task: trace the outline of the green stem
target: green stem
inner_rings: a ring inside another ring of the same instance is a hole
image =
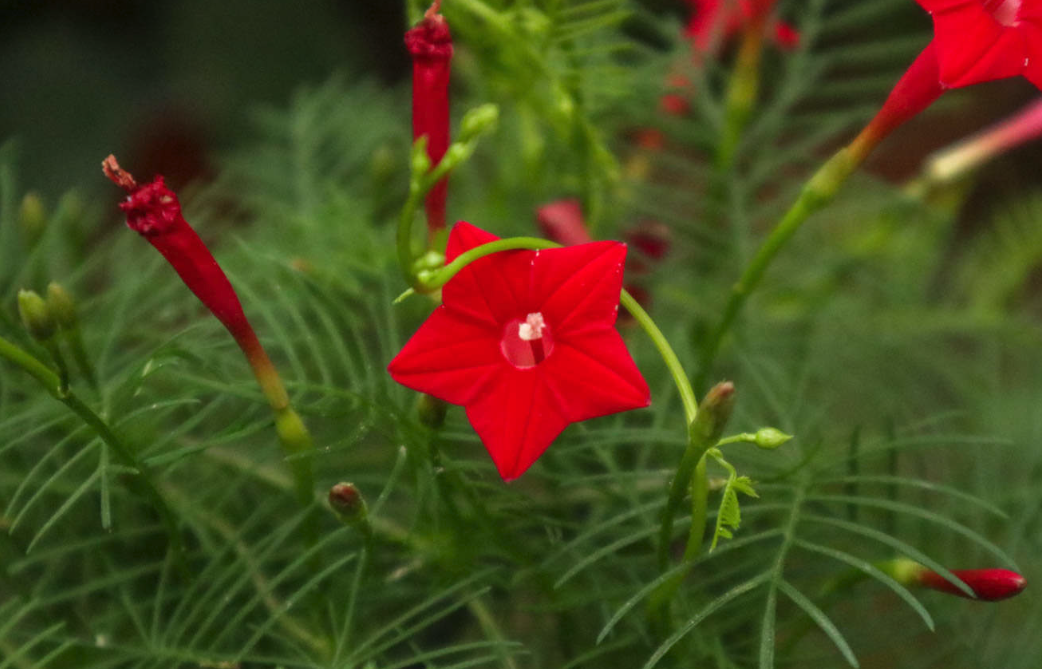
[[[95,391],[99,391],[100,388],[96,373],[88,355],[87,354],[79,328],[77,327],[64,333],[67,342],[71,350],[74,359],[81,372],[88,383]]]
[[[183,545],[174,514],[153,482],[147,469],[122,442],[103,419],[66,387],[63,391],[60,378],[38,359],[0,336],[0,356],[11,362],[33,377],[56,399],[64,404],[95,432],[117,457],[121,464],[137,471],[138,475],[130,480],[135,483],[132,488],[147,498],[158,513],[167,530],[176,559],[184,566]]]
[[[763,40],[763,25],[761,21],[748,26],[744,33],[726,96],[724,120],[720,141],[717,147],[716,165],[722,176],[731,168],[737,148],[754,109],[758,93]]]
[[[627,291],[623,290],[620,297],[620,302],[645,331],[659,352],[669,371],[678,390],[685,413],[686,425],[692,425],[698,413],[698,403],[690,380],[679,359],[664,335],[644,309]]]
[[[758,286],[765,272],[775,257],[810,216],[832,200],[840,187],[863,160],[863,155],[847,146],[838,152],[823,165],[804,187],[796,201],[766,239],[745,268],[740,278],[733,286],[722,317],[703,348],[695,387],[702,388],[712,372],[712,367],[723,340],[752,291]]]
[[[418,278],[418,290],[425,292],[432,292],[443,286],[467,265],[483,257],[499,252],[511,250],[541,250],[561,247],[561,245],[544,239],[531,237],[516,237],[493,241],[473,248],[457,256],[454,260],[443,267]]]

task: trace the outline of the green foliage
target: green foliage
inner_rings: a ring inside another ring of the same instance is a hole
[[[215,251],[317,444],[315,504],[297,505],[265,402],[238,350],[156,254],[116,219],[114,191],[88,200],[69,194],[27,235],[17,224],[23,200],[13,143],[0,148],[0,337],[47,361],[17,323],[17,292],[60,281],[76,300],[83,346],[95,368],[99,390],[74,369],[70,386],[125,445],[140,469],[120,460],[107,441],[20,368],[0,362],[0,667],[467,667],[694,666],[1037,667],[1041,608],[1031,594],[994,607],[912,591],[874,565],[902,554],[948,577],[952,568],[1006,565],[1037,574],[1042,501],[1038,317],[1031,291],[1041,257],[1036,196],[1023,194],[995,209],[984,231],[953,242],[960,207],[913,199],[871,173],[856,174],[834,205],[816,215],[774,265],[723,349],[717,374],[734,380],[739,396],[730,427],[754,438],[765,424],[796,437],[773,451],[735,441],[709,470],[724,477],[708,551],[660,572],[654,551],[668,484],[687,442],[680,403],[661,359],[640,331],[619,323],[653,393],[652,408],[570,426],[523,480],[503,485],[460,409],[451,409],[438,430],[422,423],[414,393],[390,382],[384,367],[434,305],[423,297],[392,304],[405,287],[396,263],[395,220],[409,190],[408,90],[337,79],[299,92],[286,106],[253,112],[254,140],[224,157],[217,181],[183,193],[187,218]],[[455,115],[486,102],[500,106],[500,125],[451,176],[449,211],[501,235],[534,233],[534,208],[559,196],[580,197],[597,237],[618,237],[651,218],[672,230],[671,253],[659,262],[641,254],[652,314],[689,370],[735,276],[811,170],[868,117],[927,38],[924,24],[899,35],[892,27],[919,11],[907,1],[781,3],[804,37],[799,50],[766,58],[758,102],[728,164],[716,160],[731,54],[694,65],[675,22],[626,1],[444,0],[457,45]],[[340,522],[322,503],[331,485],[351,480],[367,499],[372,536]],[[657,100],[666,74],[677,69],[690,80],[688,116],[660,115]],[[185,548],[178,555],[155,505],[133,483],[144,469],[172,510]],[[682,583],[664,622],[646,614],[652,594],[674,578]],[[655,126],[667,139],[657,153],[628,143],[629,130]],[[677,554],[691,518],[676,518]]]

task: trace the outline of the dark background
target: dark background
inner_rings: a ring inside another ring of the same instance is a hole
[[[103,157],[112,151],[143,175],[162,171],[177,186],[210,170],[208,157],[250,135],[247,121],[250,109],[263,102],[284,106],[299,85],[322,82],[337,71],[351,78],[376,78],[389,84],[407,77],[409,64],[400,42],[405,23],[403,3],[389,0],[263,0],[180,0],[173,2],[130,0],[1,0],[0,5],[0,142],[15,138],[18,144],[18,173],[22,186],[54,196],[72,186],[88,185]]]

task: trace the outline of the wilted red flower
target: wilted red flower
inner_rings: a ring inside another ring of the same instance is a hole
[[[993,568],[992,569],[955,570],[951,572],[971,588],[978,599],[985,601],[999,601],[1015,596],[1025,589],[1027,584],[1026,579],[1018,573],[1009,570]],[[933,571],[923,568],[918,575],[918,584],[924,587],[963,597],[970,598],[967,594]]]
[[[649,388],[615,328],[627,246],[616,242],[598,242],[540,251],[508,251],[482,258],[465,267],[443,287],[443,301],[387,367],[396,382],[466,408],[467,416],[492,457],[502,478],[509,481],[525,472],[569,423],[649,405]],[[448,262],[467,250],[499,238],[464,222],[458,222],[452,229],[445,254]]]
[[[934,41],[942,85],[949,87],[961,87],[992,80],[1022,75],[1042,89],[1042,0],[916,0],[920,5],[931,14],[934,25]]]
[[[447,21],[438,12],[441,0],[437,0],[426,13],[424,19],[416,26],[405,33],[405,43],[413,62],[413,134],[414,140],[427,136],[427,151],[432,166],[436,166],[449,147],[449,105],[448,94],[450,75],[450,62],[454,51]],[[445,227],[446,217],[447,177],[438,182],[426,196],[425,205],[429,229],[432,233]]]
[[[272,406],[277,409],[285,408],[289,402],[277,373],[247,319],[235,292],[225,274],[196,232],[185,220],[176,194],[167,187],[162,176],[156,176],[151,183],[138,184],[131,175],[120,167],[114,157],[110,155],[103,162],[103,170],[107,177],[127,192],[128,196],[118,207],[126,213],[128,226],[149,241],[166,259],[189,288],[230,332],[248,359]]]

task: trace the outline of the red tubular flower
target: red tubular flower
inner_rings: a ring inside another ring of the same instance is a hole
[[[954,570],[952,573],[971,588],[978,599],[984,601],[999,601],[1015,596],[1024,590],[1027,584],[1026,579],[1018,573],[1004,569],[975,569],[973,570]],[[924,587],[959,596],[969,598],[967,594],[935,572],[923,568],[918,577],[918,584]]]
[[[414,141],[423,136],[427,136],[427,151],[432,166],[436,166],[444,155],[449,145],[449,110],[448,91],[450,75],[450,65],[453,49],[449,27],[443,16],[439,14],[440,0],[437,0],[428,10],[420,23],[405,33],[404,42],[413,60],[413,133]],[[433,234],[446,226],[447,177],[438,182],[426,197],[425,204],[429,231]]]
[[[928,107],[948,88],[955,88],[1020,75],[1042,89],[1042,0],[915,0],[932,14],[935,37],[908,69],[891,93],[881,110],[849,147],[856,161],[863,159],[873,147],[894,129]]]
[[[388,366],[391,376],[401,384],[466,408],[467,416],[493,459],[502,478],[509,481],[525,472],[569,423],[649,405],[650,391],[614,326],[617,316],[627,246],[616,242],[598,242],[542,251],[509,251],[482,258],[465,267],[443,287],[443,301]],[[498,238],[463,221],[452,228],[445,255],[448,262],[467,250]]]
[[[226,276],[208,249],[191,226],[184,220],[177,196],[165,184],[162,176],[156,176],[151,183],[139,185],[130,174],[121,168],[111,154],[103,162],[103,169],[107,177],[127,192],[128,196],[119,206],[127,215],[127,225],[146,239],[162,254],[189,288],[230,332],[248,359],[269,401],[275,409],[284,409],[289,403],[285,391],[273,366],[246,317],[235,292]]]

